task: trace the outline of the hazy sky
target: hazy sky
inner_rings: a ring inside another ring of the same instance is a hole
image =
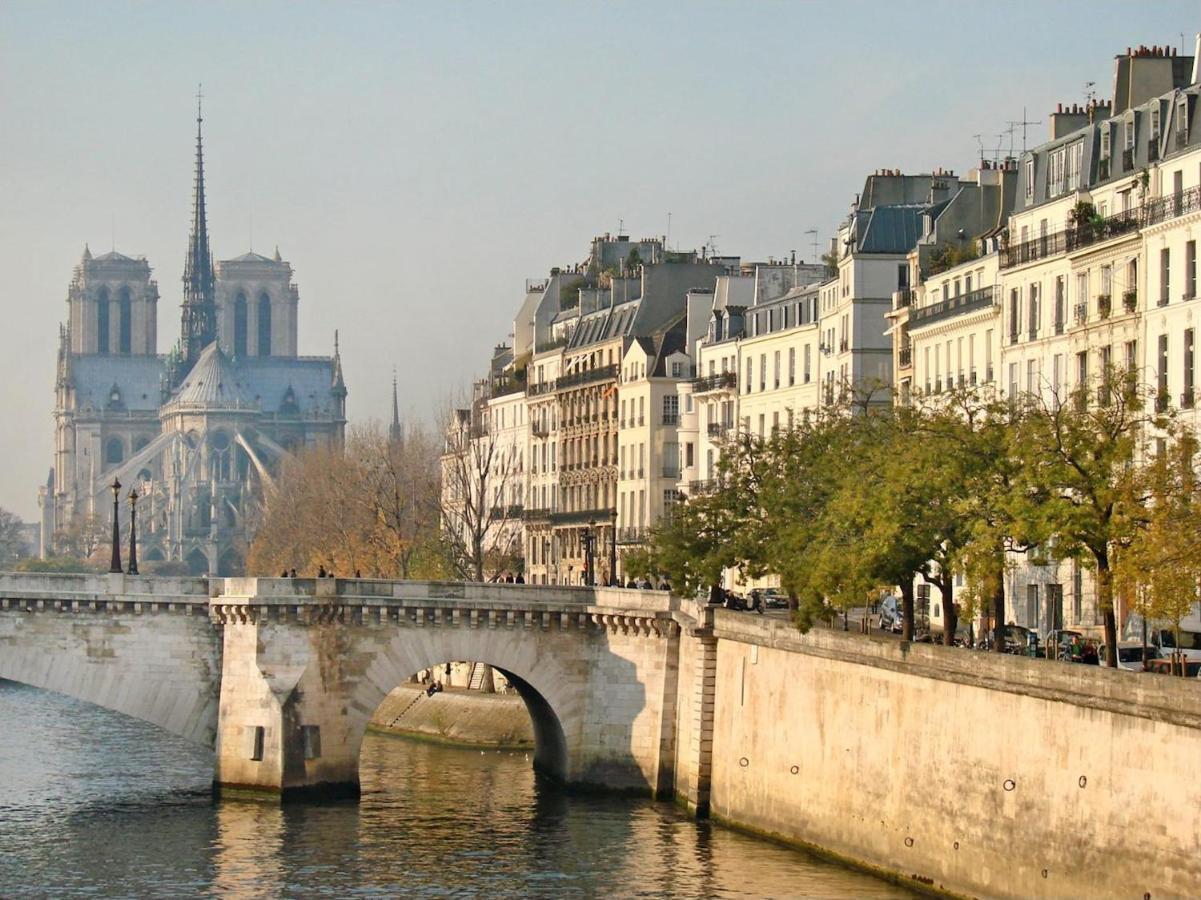
[[[402,415],[425,417],[484,367],[492,344],[506,339],[527,278],[582,259],[592,235],[624,226],[635,237],[664,233],[672,213],[671,243],[681,249],[699,247],[713,234],[718,251],[754,259],[812,252],[808,228],[829,236],[868,173],[877,168],[968,170],[978,157],[976,133],[988,144],[1027,108],[1033,144],[1043,139],[1054,103],[1082,101],[1088,80],[1110,97],[1113,55],[1140,43],[1192,46],[1201,11],[1196,2],[952,3],[420,3],[61,3],[0,1],[0,297],[3,303],[0,505],[34,519],[37,487],[51,466],[54,359],[68,283],[85,245],[148,257],[160,285],[159,349],[166,352],[178,336],[180,284],[189,221],[196,84],[204,82],[209,230],[219,259],[276,247],[293,264],[300,291],[300,352],[328,353],[340,328],[351,421],[387,416],[392,366],[400,373]]]

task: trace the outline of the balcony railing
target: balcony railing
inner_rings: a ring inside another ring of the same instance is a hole
[[[988,286],[924,307],[911,309],[909,329],[922,327],[953,316],[995,305],[995,286]]]
[[[737,388],[737,375],[733,372],[723,372],[691,379],[694,394]]]
[[[523,517],[523,506],[519,504],[513,504],[508,506],[494,505],[491,509],[491,517],[493,520],[504,519],[517,519]]]
[[[688,487],[689,491],[695,496],[711,493],[720,487],[720,481],[717,479],[690,480]]]
[[[531,425],[531,431],[534,436],[540,438],[544,438],[548,436],[550,432],[549,426],[547,424],[540,422],[536,422]]]
[[[1144,206],[1144,216],[1145,224],[1151,225],[1187,214],[1201,210],[1201,185],[1185,191],[1147,202]]]
[[[1122,164],[1123,170],[1128,172],[1134,168],[1134,147],[1127,147],[1122,152]]]
[[[1134,312],[1137,308],[1137,291],[1133,290],[1129,290],[1123,293],[1123,310],[1128,313]]]
[[[902,347],[898,354],[899,364],[901,368],[909,368],[912,364],[912,347]]]
[[[555,390],[560,391],[565,389],[603,381],[614,380],[618,377],[619,367],[616,363],[611,365],[602,366],[561,376],[555,382]]]
[[[1088,222],[1006,247],[1001,249],[999,265],[1004,269],[1051,257],[1065,252],[1069,252],[1123,235],[1138,229],[1144,219],[1141,207],[1136,207],[1093,222]]]
[[[904,288],[895,292],[895,308],[903,308],[912,306],[916,298],[915,293],[912,289]]]
[[[524,521],[549,521],[554,511],[550,508],[541,507],[537,508],[526,508],[523,510],[522,517]]]
[[[640,544],[646,541],[650,534],[650,528],[643,526],[624,526],[617,529],[617,542],[620,544]]]
[[[536,396],[554,392],[556,384],[554,380],[528,384],[526,388],[526,393],[528,397]]]
[[[550,517],[553,524],[570,525],[574,524],[587,525],[591,522],[595,522],[599,525],[608,525],[611,520],[612,510],[602,508],[581,510],[553,512]]]
[[[718,423],[710,423],[707,427],[707,434],[711,437],[720,437],[726,430],[729,426]]]

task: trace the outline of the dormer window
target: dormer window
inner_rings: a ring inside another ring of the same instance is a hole
[[[107,410],[124,410],[124,405],[121,392],[118,386],[114,383],[108,394],[105,405]]]
[[[1176,126],[1176,147],[1180,148],[1186,145],[1188,138],[1188,127],[1189,129],[1187,98],[1182,97],[1177,105]]]
[[[1150,111],[1150,140],[1158,140],[1160,136],[1160,110],[1157,104]]]
[[[1025,196],[1027,201],[1033,201],[1034,196],[1035,170],[1034,160],[1032,156],[1026,163],[1025,170]]]

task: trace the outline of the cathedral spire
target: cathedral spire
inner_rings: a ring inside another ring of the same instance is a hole
[[[402,433],[398,409],[398,393],[396,372],[394,367],[393,375],[392,392],[392,418],[389,430],[389,439],[391,443],[399,445],[402,439]]]
[[[197,129],[192,223],[183,278],[184,289],[183,298],[181,340],[184,358],[181,375],[191,368],[204,348],[216,339],[215,279],[207,229],[202,142],[202,93],[197,91]]]

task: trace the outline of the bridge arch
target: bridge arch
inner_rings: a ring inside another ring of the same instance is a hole
[[[207,588],[201,581],[153,576],[130,578],[125,576],[0,574],[0,678],[79,699],[153,724],[193,742],[213,748],[217,731],[219,686],[221,674],[219,640],[207,616]],[[130,594],[119,598],[108,591],[120,583]]]
[[[563,784],[572,778],[572,745],[581,738],[584,701],[581,679],[572,677],[570,669],[552,655],[538,652],[533,636],[523,636],[525,640],[501,647],[487,635],[469,634],[465,638],[416,643],[402,639],[393,640],[376,660],[368,686],[362,687],[360,695],[367,716],[355,725],[355,756],[361,751],[361,741],[372,716],[392,690],[410,680],[415,673],[453,661],[468,660],[492,666],[510,682],[524,702],[534,733],[533,766],[539,774]]]

